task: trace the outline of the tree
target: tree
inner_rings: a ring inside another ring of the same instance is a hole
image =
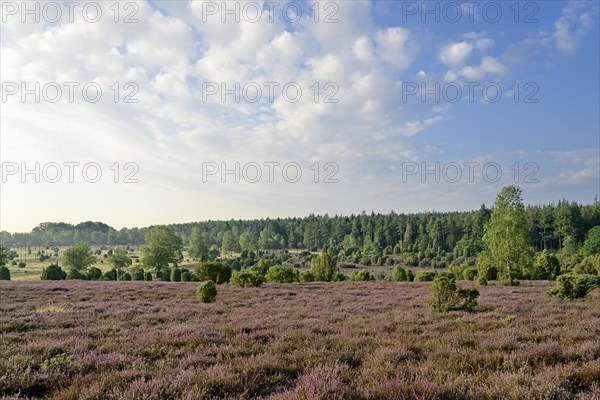
[[[11,280],[10,270],[4,265],[0,265],[0,280]]]
[[[85,271],[87,267],[93,264],[97,261],[95,257],[89,244],[80,242],[76,244],[72,247],[64,251],[62,258],[62,263],[67,267],[78,272]]]
[[[336,271],[334,264],[332,262],[331,257],[327,253],[323,252],[318,256],[313,259],[310,271],[314,277],[314,281],[331,281],[335,275]]]
[[[560,273],[560,264],[558,258],[547,250],[543,250],[543,251],[539,253],[535,260],[534,265],[531,276],[531,279],[548,280],[554,280]]]
[[[236,252],[239,251],[239,243],[235,236],[233,232],[229,231],[228,231],[224,233],[222,243],[221,252],[222,256],[232,252]]]
[[[523,202],[521,196],[521,190],[513,185],[504,187],[498,195],[490,220],[485,226],[483,240],[486,249],[479,256],[478,263],[502,267],[498,269],[505,270],[509,285],[513,286],[513,279],[519,268],[525,268],[531,265],[532,257]]]
[[[52,264],[43,269],[41,277],[41,280],[65,280],[67,277],[67,273],[61,269],[61,267],[57,264]]]
[[[208,258],[208,247],[204,238],[204,235],[198,227],[192,228],[191,235],[189,240],[188,255],[193,258],[202,261],[206,261]]]
[[[132,265],[132,261],[128,254],[126,250],[122,249],[116,249],[109,258],[109,262],[113,267],[119,271],[122,271]]]
[[[583,252],[584,256],[590,256],[600,254],[600,226],[596,226],[589,230],[587,237],[583,245]]]
[[[4,247],[2,246],[0,246],[0,266],[4,266],[7,264],[8,260],[8,255]]]
[[[155,226],[145,236],[145,246],[141,248],[142,256],[142,262],[145,267],[150,268],[154,268],[156,272],[159,272],[171,263],[177,266],[179,262],[183,259],[182,248],[182,241],[172,230],[165,226]]]
[[[232,271],[229,266],[219,262],[208,262],[204,263],[200,263],[196,266],[195,271],[196,275],[200,281],[211,281],[217,284],[225,283],[229,281],[231,277]]]

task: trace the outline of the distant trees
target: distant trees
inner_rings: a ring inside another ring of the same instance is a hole
[[[191,257],[200,261],[208,261],[208,247],[204,237],[204,235],[198,227],[193,227],[191,233],[190,240],[189,238],[188,255]]]
[[[132,265],[132,260],[129,256],[127,251],[123,249],[117,249],[113,251],[112,255],[109,256],[108,260],[111,266],[119,271],[123,271],[128,268]]]
[[[590,256],[600,254],[600,225],[596,226],[589,230],[587,237],[583,245],[583,256]]]
[[[7,264],[8,260],[8,255],[4,247],[2,246],[0,246],[0,266],[4,266]]]
[[[141,249],[142,255],[142,263],[147,268],[153,268],[156,272],[160,272],[171,264],[176,265],[183,260],[182,247],[182,241],[172,230],[165,226],[156,226],[149,231],[145,237],[146,245]]]
[[[89,244],[80,242],[71,247],[63,252],[62,258],[62,262],[64,266],[75,272],[74,274],[76,275],[85,271],[89,266],[94,264],[97,261]]]
[[[508,278],[508,284],[512,286],[515,275],[520,269],[531,265],[532,257],[523,203],[520,188],[513,186],[506,186],[499,193],[489,221],[485,226],[485,232],[483,238],[485,249],[480,253],[478,261],[481,270],[491,266],[500,266]]]

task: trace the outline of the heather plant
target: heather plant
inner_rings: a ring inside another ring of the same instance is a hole
[[[230,281],[230,285],[241,287],[243,288],[248,287],[259,287],[263,284],[264,280],[262,276],[255,272],[250,270],[243,270],[241,271],[233,271]]]
[[[43,280],[65,280],[67,277],[67,273],[64,271],[62,269],[58,264],[51,264],[43,269],[42,271],[41,278]]]
[[[433,296],[428,305],[434,310],[442,312],[447,312],[451,310],[460,310],[473,311],[477,305],[476,300],[480,292],[476,289],[462,289],[457,286],[454,278],[444,273],[437,276],[433,281],[429,289]]]
[[[175,282],[181,282],[182,278],[182,272],[180,268],[176,267],[171,270],[170,279],[170,281]]]
[[[0,266],[0,280],[11,280],[10,270],[5,265],[1,265],[3,266]]]
[[[299,282],[299,278],[300,274],[299,270],[293,267],[286,267],[279,265],[274,266],[270,267],[265,275],[266,282],[271,283],[288,283]]]
[[[208,262],[204,263],[200,263],[196,266],[195,271],[196,275],[201,281],[205,281],[210,280],[217,284],[228,283],[231,277],[232,271],[230,267],[220,262]]]
[[[375,277],[366,269],[363,269],[359,271],[355,271],[351,274],[350,279],[352,281],[374,281]]]
[[[212,280],[208,280],[197,287],[196,295],[202,302],[206,303],[210,303],[215,301],[217,294],[217,289],[215,284]]]
[[[600,285],[600,277],[588,274],[578,274],[569,273],[561,275],[557,279],[557,283],[555,288],[551,288],[547,292],[550,296],[560,298],[564,300],[572,300],[584,298],[589,293]]]

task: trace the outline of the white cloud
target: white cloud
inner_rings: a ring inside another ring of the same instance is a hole
[[[458,66],[463,64],[469,57],[473,49],[473,44],[466,42],[461,42],[457,43],[451,43],[444,48],[441,52],[439,56],[440,60],[447,65],[452,66]]]
[[[489,76],[500,76],[508,74],[508,68],[502,63],[495,58],[490,56],[484,56],[479,66],[466,66],[461,69],[460,74],[467,79],[474,80],[481,80]]]
[[[411,65],[415,57],[418,50],[418,46],[414,37],[409,29],[396,27],[383,30],[379,30],[375,36],[375,41],[377,45],[377,53],[382,59],[390,64],[395,68],[402,71]]]
[[[593,27],[593,21],[585,1],[578,1],[570,0],[567,5],[563,8],[561,17],[554,23],[555,31],[553,35],[556,42],[556,48],[565,53],[572,54],[577,50],[579,43],[583,38],[588,30]]]

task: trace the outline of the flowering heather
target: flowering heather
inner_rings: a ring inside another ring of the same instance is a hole
[[[352,399],[600,399],[600,294],[597,289],[582,301],[567,302],[547,296],[546,291],[554,282],[523,282],[521,287],[481,286],[477,312],[434,313],[427,306],[429,283],[367,282],[266,284],[259,288],[239,288],[221,284],[216,302],[205,304],[195,298],[196,283],[59,281],[55,282],[0,282],[0,398],[113,399]],[[469,282],[461,282],[462,287],[473,287]]]

